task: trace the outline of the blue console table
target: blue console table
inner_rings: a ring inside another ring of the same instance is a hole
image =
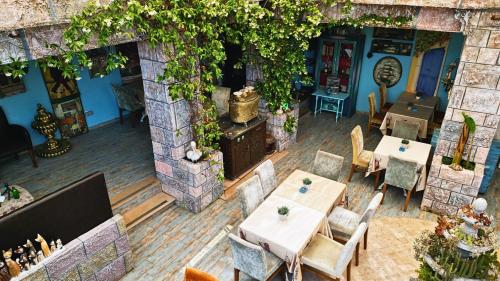
[[[336,123],[340,117],[341,119],[345,101],[349,98],[349,95],[345,93],[330,93],[325,90],[318,90],[312,94],[315,98],[315,102],[314,113],[315,117],[317,112],[327,111],[336,113]],[[328,101],[328,103],[325,103],[325,107],[323,104],[323,101]],[[329,105],[334,105],[330,108]],[[318,107],[318,102],[319,104],[319,110]]]

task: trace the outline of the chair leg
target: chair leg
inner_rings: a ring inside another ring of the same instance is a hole
[[[349,172],[348,182],[350,182],[352,178],[353,172],[354,174],[356,166],[357,165],[353,164],[351,166],[350,174]]]
[[[31,157],[33,167],[35,168],[39,167],[38,166],[35,153],[33,149],[32,148],[29,152]]]
[[[380,171],[376,171],[375,174],[375,182],[374,191],[376,191],[378,187],[380,178],[381,171],[379,170]]]
[[[360,243],[358,242],[356,246],[355,253],[355,265],[358,266],[359,264],[359,249]]]
[[[351,269],[351,260],[348,264],[347,269],[347,281],[350,281],[350,277],[351,273],[350,275],[351,271],[350,273]]]
[[[123,115],[123,109],[119,108],[119,117],[120,123],[122,126],[124,122]]]
[[[364,235],[364,250],[368,249],[367,248],[368,234],[368,227]]]
[[[413,189],[409,191],[408,190],[407,198],[406,198],[404,207],[403,211],[406,212],[410,201],[411,196]]]
[[[234,268],[234,281],[239,281],[239,269]]]
[[[385,194],[387,190],[387,185],[388,184],[384,183],[383,190],[382,189],[383,196],[381,202],[381,206],[383,203],[385,198]]]

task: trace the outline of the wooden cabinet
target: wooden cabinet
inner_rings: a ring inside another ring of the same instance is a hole
[[[256,118],[246,124],[247,126],[233,123],[227,118],[222,117],[220,121],[221,128],[224,134],[221,141],[221,147],[223,154],[224,168],[226,178],[233,179],[239,176],[256,164],[260,162],[264,158],[265,154],[266,123],[265,119]]]

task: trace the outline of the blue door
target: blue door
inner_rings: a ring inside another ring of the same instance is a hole
[[[439,77],[441,66],[445,51],[444,48],[440,48],[427,51],[424,55],[416,88],[417,92],[421,92],[425,96],[433,96],[436,88]]]

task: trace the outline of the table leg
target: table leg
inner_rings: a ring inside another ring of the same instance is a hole
[[[380,178],[380,175],[381,171],[379,170],[380,171],[376,171],[375,174],[375,184],[374,188],[375,192],[377,190]]]
[[[341,119],[342,117],[344,105],[344,101],[346,100],[342,100],[341,103],[342,104],[341,109]]]
[[[316,116],[317,111],[318,97],[317,95],[315,101],[314,116]]]
[[[319,112],[322,113],[322,111],[323,105],[322,107],[323,98],[321,98],[320,101],[320,107]]]
[[[340,99],[338,99],[337,102],[337,109],[336,122],[338,122],[339,114],[341,114],[340,107]]]

